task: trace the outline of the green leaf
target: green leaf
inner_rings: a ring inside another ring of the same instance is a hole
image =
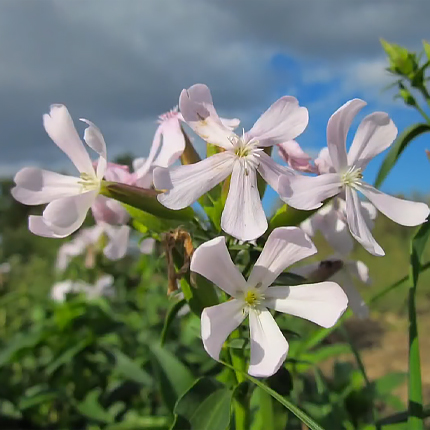
[[[111,352],[114,356],[116,361],[116,368],[117,372],[127,379],[135,382],[142,385],[149,386],[153,386],[153,378],[128,356],[119,350],[115,350]]]
[[[133,219],[133,226],[138,230],[143,233],[147,233],[148,231],[157,233],[161,233],[177,227],[182,223],[180,221],[170,220],[164,219],[126,204],[122,204]]]
[[[169,351],[157,345],[152,345],[151,348],[153,367],[162,397],[168,409],[173,413],[175,405],[178,400],[193,384],[195,379],[190,370]]]
[[[14,355],[23,349],[30,348],[34,348],[38,344],[41,339],[43,335],[42,330],[35,330],[28,333],[23,334],[19,332],[12,340],[8,342],[8,346],[0,352],[0,367],[10,362],[14,357]]]
[[[186,302],[185,298],[181,300],[173,303],[169,309],[165,318],[163,327],[160,339],[160,343],[162,347],[165,344],[170,328],[178,313],[186,303]]]
[[[156,416],[139,416],[130,418],[126,417],[123,422],[120,422],[108,425],[104,430],[168,430],[171,419],[170,417]]]
[[[390,150],[386,156],[380,168],[376,179],[374,185],[377,189],[380,187],[390,171],[396,163],[398,159],[402,153],[406,148],[411,141],[420,135],[426,132],[430,132],[430,125],[423,123],[418,123],[409,127],[402,132],[398,137],[392,146]]]
[[[88,393],[82,402],[81,402],[76,405],[76,409],[83,415],[95,421],[108,424],[114,422],[114,417],[109,414],[100,404],[98,399],[101,392],[101,388],[96,388]]]
[[[255,413],[254,418],[252,425],[251,430],[258,430],[275,429],[275,421],[273,403],[272,397],[265,391],[258,386],[254,391],[250,403],[251,409],[255,409]]]
[[[269,233],[278,227],[287,226],[297,226],[311,216],[316,210],[305,211],[296,209],[285,204],[278,209],[272,217],[269,222],[268,233]]]
[[[201,378],[179,399],[175,407],[174,412],[178,415],[186,419],[190,425],[189,430],[226,430],[230,422],[233,391],[216,381],[208,378]]]
[[[312,430],[325,430],[309,416],[303,411],[288,400],[259,380],[251,376],[247,373],[241,370],[235,368],[226,362],[220,361],[222,364],[238,373],[242,374],[244,378],[248,379],[250,381],[266,392],[291,412]]]
[[[86,348],[91,342],[91,340],[87,338],[88,339],[81,339],[77,344],[73,345],[65,351],[63,352],[47,366],[45,371],[47,375],[50,375],[56,371],[60,367],[65,364],[70,363],[76,355]]]
[[[405,380],[407,374],[403,372],[392,372],[378,379],[374,382],[374,386],[377,394],[382,397],[392,393],[392,391],[402,384]]]
[[[51,390],[43,390],[45,391],[40,391],[33,395],[20,398],[19,401],[18,407],[21,412],[25,410],[42,404],[51,402],[58,398],[58,393]]]
[[[158,201],[156,196],[160,193],[156,191],[119,183],[103,181],[100,193],[105,196],[119,201],[133,207],[144,211],[156,216],[164,219],[186,221],[190,221],[194,219],[195,215],[194,210],[190,207],[179,210],[172,210],[165,207],[160,203]]]

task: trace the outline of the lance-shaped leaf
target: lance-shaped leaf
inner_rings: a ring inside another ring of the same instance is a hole
[[[225,430],[228,426],[230,422],[231,410],[231,404],[234,391],[229,389],[222,384],[214,380],[207,378],[201,378],[180,398],[176,404],[174,411],[176,414],[187,420],[189,424],[188,430]]]
[[[195,379],[190,370],[169,351],[157,345],[152,345],[151,348],[153,367],[156,381],[158,382],[161,395],[165,404],[170,411],[173,412],[175,405],[178,400],[193,384]]]
[[[165,207],[160,203],[158,201],[156,197],[160,192],[150,189],[145,189],[126,184],[103,181],[100,193],[105,196],[114,199],[138,209],[142,210],[151,214],[165,219],[187,221],[193,220],[195,215],[193,209],[189,207],[179,210],[172,210]]]
[[[419,123],[413,125],[409,127],[400,134],[392,146],[380,168],[374,185],[377,189],[380,187],[390,171],[396,163],[398,159],[402,153],[413,139],[426,132],[430,132],[430,125],[425,123]]]

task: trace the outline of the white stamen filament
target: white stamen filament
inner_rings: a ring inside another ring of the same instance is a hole
[[[355,185],[360,183],[360,181],[363,177],[361,168],[357,168],[354,166],[350,166],[348,170],[341,175],[341,180],[343,184],[343,185],[348,186],[354,187]]]
[[[80,184],[82,188],[82,192],[90,191],[99,189],[100,187],[101,182],[99,178],[97,178],[97,176],[86,173],[81,173],[80,178],[81,180],[77,182]]]

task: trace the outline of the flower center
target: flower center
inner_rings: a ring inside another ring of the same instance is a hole
[[[264,294],[263,294],[256,289],[254,288],[249,290],[248,290],[245,295],[244,299],[246,306],[253,308],[254,308],[261,304],[261,303],[265,298]]]
[[[80,176],[80,181],[78,181],[82,188],[82,192],[85,192],[94,190],[98,190],[100,188],[101,180],[94,175],[93,175],[86,173],[81,173]]]
[[[354,187],[355,185],[360,183],[360,181],[363,177],[361,168],[357,168],[354,166],[350,166],[348,170],[341,175],[341,180],[343,184],[343,185],[348,186]]]
[[[244,131],[242,137],[233,134],[229,139],[233,146],[232,151],[243,164],[245,169],[245,174],[248,175],[249,173],[249,169],[255,169],[259,166],[259,161],[260,153],[263,149],[257,147],[259,142],[252,139],[248,141]]]

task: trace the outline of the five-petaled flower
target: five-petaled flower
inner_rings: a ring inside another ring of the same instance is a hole
[[[299,106],[297,99],[291,96],[284,96],[277,101],[261,116],[250,130],[240,136],[231,131],[220,119],[213,105],[211,94],[207,86],[201,84],[197,84],[181,92],[179,103],[180,110],[185,121],[202,139],[223,149],[223,151],[194,164],[173,167],[169,170],[160,168],[154,169],[154,184],[157,189],[168,191],[158,196],[159,201],[168,208],[176,210],[184,208],[195,202],[201,196],[231,175],[230,187],[221,219],[221,226],[224,231],[241,240],[252,240],[261,236],[267,230],[267,220],[261,202],[257,184],[257,171],[272,188],[277,191],[279,174],[292,174],[292,169],[280,165],[274,162],[272,158],[264,152],[264,148],[293,139],[303,132],[308,122],[308,110]]]
[[[329,160],[325,163],[329,170],[315,177],[283,175],[279,178],[279,192],[282,199],[295,208],[307,210],[315,209],[321,206],[324,200],[339,194],[345,194],[346,206],[346,218],[352,235],[366,250],[375,255],[381,256],[385,254],[383,250],[373,237],[363,217],[362,208],[357,191],[365,195],[378,210],[397,223],[407,226],[415,226],[424,222],[429,214],[429,208],[425,203],[407,201],[385,194],[363,181],[363,171],[371,159],[391,145],[397,134],[397,129],[387,113],[381,112],[374,112],[363,119],[358,128],[348,153],[346,151],[346,139],[348,131],[355,116],[366,103],[359,99],[353,99],[342,106],[331,116],[327,128],[327,140]]]
[[[204,347],[211,357],[218,361],[222,347],[229,334],[235,329],[249,316],[251,358],[248,373],[255,376],[264,377],[272,375],[280,368],[288,352],[288,344],[268,308],[307,319],[325,327],[332,327],[347,307],[348,298],[339,285],[333,282],[324,282],[290,287],[286,286],[270,287],[286,267],[316,253],[316,249],[311,240],[298,227],[282,227],[274,230],[270,235],[247,281],[232,262],[225,243],[225,237],[221,236],[207,242],[198,247],[192,258],[190,270],[198,273],[211,281],[232,297],[229,301],[204,309],[201,316],[201,333]]]
[[[81,120],[89,125],[84,134],[84,139],[87,145],[100,155],[95,171],[88,153],[79,137],[67,108],[63,105],[51,105],[50,113],[43,116],[43,123],[46,131],[54,142],[71,160],[80,173],[79,177],[64,175],[37,168],[26,167],[19,171],[14,178],[16,185],[11,191],[14,198],[20,202],[29,205],[39,205],[49,203],[41,216],[29,216],[29,228],[33,233],[41,236],[59,238],[68,236],[79,228],[83,223],[87,213],[99,193],[102,179],[106,169],[106,145],[100,130],[90,121],[83,119]]]

